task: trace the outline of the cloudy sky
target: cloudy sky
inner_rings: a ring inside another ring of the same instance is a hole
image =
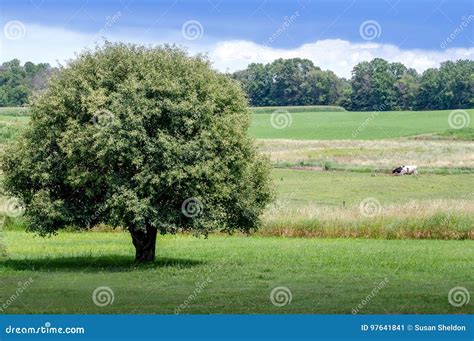
[[[145,0],[96,1],[88,0],[66,1],[32,0],[1,0],[0,5],[1,42],[0,61],[18,58],[22,61],[47,62],[56,65],[74,57],[75,53],[102,41],[102,39],[148,44],[174,43],[187,48],[191,53],[204,52],[208,54],[215,67],[222,71],[233,71],[244,68],[251,62],[269,62],[277,58],[301,57],[310,59],[321,68],[333,70],[340,76],[349,77],[352,67],[360,61],[381,57],[391,61],[399,61],[421,72],[430,67],[435,67],[443,60],[474,59],[474,1],[470,0],[332,0],[254,0],[204,0],[200,1],[170,0],[155,1]]]

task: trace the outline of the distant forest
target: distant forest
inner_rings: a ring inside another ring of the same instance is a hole
[[[374,110],[412,110],[470,108],[474,107],[474,61],[470,60],[447,61],[442,63],[439,68],[431,68],[420,74],[400,63],[391,63],[379,58],[357,64],[353,69],[351,80],[340,78],[332,71],[325,71],[314,65],[311,60],[295,58],[293,59],[280,59],[268,64],[253,63],[246,69],[233,73],[232,77],[240,81],[248,95],[251,105],[256,106],[319,105],[339,105],[349,110],[359,111]]]
[[[408,110],[474,108],[474,61],[470,60],[447,61],[442,63],[439,68],[431,68],[420,74],[400,63],[391,63],[379,58],[357,64],[353,69],[351,79],[340,78],[333,71],[323,70],[308,59],[292,58],[294,59],[279,59],[267,64],[253,63],[243,70],[235,72],[229,76],[239,81],[248,95],[251,106],[325,105],[338,105],[352,111],[387,110]],[[27,106],[31,94],[45,89],[48,79],[59,70],[46,63],[35,64],[28,61],[22,66],[18,58],[4,63],[0,67],[0,106]]]
[[[48,79],[55,73],[58,72],[58,68],[52,68],[48,63],[43,63],[35,64],[31,62],[26,62],[23,66],[18,59],[14,59],[3,63],[0,67],[0,107],[13,106],[23,106],[27,104],[30,96],[35,92],[42,90],[46,87]]]

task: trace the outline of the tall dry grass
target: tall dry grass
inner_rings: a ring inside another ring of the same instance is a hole
[[[286,207],[285,202],[278,202],[266,211],[263,218],[264,223],[258,234],[265,235],[299,237],[350,237],[396,239],[474,239],[474,202],[470,200],[435,200],[431,201],[412,201],[402,204],[381,205],[368,215],[364,208],[354,206],[345,208],[313,205],[293,208]]]
[[[474,143],[469,141],[435,140],[417,140],[402,139],[398,140],[351,141],[347,140],[322,141],[276,140],[258,140],[260,151],[268,155],[273,163],[277,164],[282,163],[321,163],[329,161],[342,165],[357,167],[362,167],[366,166],[382,168],[390,168],[400,164],[414,164],[420,167],[433,168],[437,167],[450,168],[474,168]]]

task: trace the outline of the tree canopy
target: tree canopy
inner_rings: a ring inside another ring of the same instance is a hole
[[[21,106],[27,104],[30,96],[35,92],[44,89],[48,80],[57,70],[46,63],[35,64],[31,62],[26,62],[23,66],[18,59],[14,59],[4,63],[0,67],[0,107],[9,106]]]
[[[131,232],[137,261],[151,261],[154,257],[156,233],[173,233],[184,230],[206,235],[211,230],[248,232],[258,227],[260,214],[272,197],[268,161],[257,154],[253,141],[247,134],[250,116],[247,101],[238,83],[226,76],[213,71],[204,56],[190,57],[180,49],[168,46],[151,48],[133,45],[107,43],[103,46],[81,54],[49,82],[49,88],[33,102],[29,127],[21,137],[4,152],[2,166],[5,176],[5,189],[25,203],[28,228],[44,236],[69,226],[86,229],[100,223],[127,228]]]
[[[337,103],[343,92],[344,88],[348,86],[347,80],[338,78],[332,71],[323,71],[318,67],[314,66],[313,62],[306,59],[295,58],[291,59],[278,59],[271,63],[265,65],[257,63],[250,64],[247,69],[235,72],[232,76],[241,82],[249,97],[250,103],[255,106],[276,106],[299,105],[327,105]]]
[[[416,110],[469,108],[474,106],[474,61],[470,60],[446,61],[437,68],[428,69],[420,75],[415,70],[400,63],[391,63],[379,58],[359,63],[353,67],[351,80],[338,77],[333,71],[323,70],[308,59],[293,58],[291,59],[278,59],[268,64],[252,63],[245,69],[233,73],[231,77],[239,81],[247,94],[250,104],[254,106],[321,105],[340,105],[348,110],[361,111],[380,110]],[[44,63],[36,64],[28,62],[22,66],[17,59],[2,64],[0,68],[0,106],[15,106],[26,105],[32,94],[44,89],[47,81],[57,70]]]
[[[310,105],[340,105],[349,110],[376,110],[383,111],[388,110],[443,109],[467,108],[474,106],[474,61],[469,60],[449,61],[441,63],[440,67],[426,70],[422,75],[400,63],[390,63],[380,58],[362,62],[353,67],[351,80],[340,78],[331,71],[323,71],[309,60],[298,58],[291,59],[279,59],[267,64],[255,63],[251,64],[244,70],[235,72],[232,76],[241,82],[248,95],[251,105],[258,106]]]

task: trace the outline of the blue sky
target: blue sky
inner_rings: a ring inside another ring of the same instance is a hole
[[[399,55],[400,61],[411,62],[416,69],[422,70],[435,65],[444,59],[473,58],[474,36],[474,1],[462,0],[455,1],[427,0],[338,0],[334,1],[302,0],[297,1],[267,0],[250,1],[210,0],[199,1],[171,0],[157,1],[141,0],[99,1],[1,0],[1,24],[3,28],[1,61],[14,57],[36,61],[40,58],[52,63],[73,57],[73,53],[92,45],[99,35],[109,39],[146,44],[174,43],[187,47],[192,52],[207,52],[218,69],[232,70],[244,67],[250,62],[266,62],[278,57],[302,56],[312,59],[323,67],[332,68],[339,74],[347,75],[354,63],[377,56],[393,59]],[[191,21],[191,29],[199,30],[197,38],[189,39],[183,32],[183,26]],[[12,29],[12,22],[20,25],[20,38],[6,36],[6,27]]]

